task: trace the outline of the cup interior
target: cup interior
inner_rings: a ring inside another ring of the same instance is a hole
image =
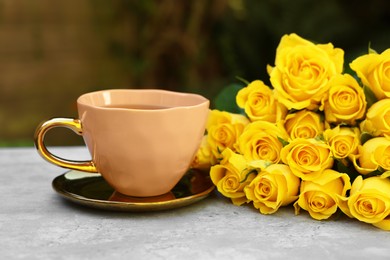
[[[209,101],[207,99],[200,95],[189,93],[183,93],[171,91],[155,89],[114,89],[112,90],[106,90],[93,92],[85,94],[79,97],[78,103],[88,106],[107,108],[116,108],[139,109],[166,109],[178,107],[188,107],[199,106]]]

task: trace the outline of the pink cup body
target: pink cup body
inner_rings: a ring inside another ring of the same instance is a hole
[[[79,115],[81,121],[83,137],[98,171],[109,184],[117,191],[126,195],[143,197],[160,195],[169,192],[179,181],[187,171],[199,147],[204,132],[209,109],[209,100],[199,95],[174,92],[170,91],[149,89],[145,90],[127,89],[119,89],[94,92],[82,95],[77,100]],[[124,105],[134,107],[148,105],[166,107],[162,109],[119,108]]]

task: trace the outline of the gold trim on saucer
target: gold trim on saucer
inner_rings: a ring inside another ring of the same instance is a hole
[[[190,169],[175,187],[168,193],[154,197],[130,197],[117,192],[104,180],[100,174],[92,174],[71,170],[57,177],[53,180],[52,185],[55,191],[64,198],[73,202],[86,206],[99,209],[115,211],[143,212],[148,211],[157,211],[177,208],[189,205],[205,198],[213,191],[215,187],[211,181],[208,172],[204,172]]]

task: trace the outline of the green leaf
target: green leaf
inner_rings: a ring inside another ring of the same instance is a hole
[[[367,104],[367,108],[371,107],[374,103],[378,101],[378,100],[373,92],[369,87],[365,86],[363,86],[363,90],[366,98]]]
[[[367,132],[363,132],[362,134],[361,132],[360,139],[362,145],[366,142],[372,138],[374,137],[369,133]]]
[[[378,176],[382,175],[384,171],[382,171],[384,170],[380,168],[363,176],[364,179],[376,176]]]
[[[243,183],[248,179],[249,175],[253,173],[253,174],[257,174],[257,170],[255,169],[251,169],[253,170],[248,171],[248,173],[247,173],[242,181],[239,182],[242,183]]]
[[[246,85],[249,85],[250,83],[250,82],[243,78],[238,76],[236,76],[236,79],[240,81]]]
[[[335,170],[341,173],[345,173],[349,175],[351,182],[352,183],[355,178],[360,175],[356,170],[351,164],[349,164],[348,162],[346,166],[345,161],[343,163],[343,160],[335,160]]]
[[[228,111],[226,112],[241,114],[245,114],[243,109],[239,108],[236,103],[236,96],[239,90],[245,87],[241,84],[230,84],[221,91],[216,97],[214,101],[215,110],[216,109],[223,111]]]
[[[324,134],[320,134],[316,136],[315,139],[317,141],[321,141],[325,142],[325,137],[322,135]]]
[[[369,42],[368,49],[368,53],[371,54],[378,54],[377,51],[372,48],[371,47],[371,42]]]
[[[277,137],[279,141],[283,146],[284,147],[289,144],[289,142],[280,137]]]

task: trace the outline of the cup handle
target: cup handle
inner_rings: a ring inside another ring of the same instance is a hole
[[[64,127],[69,129],[79,135],[82,135],[82,128],[80,119],[62,118],[54,118],[42,123],[36,130],[34,138],[35,146],[39,154],[46,160],[51,163],[65,168],[87,172],[96,173],[98,172],[95,165],[94,165],[93,161],[74,161],[61,158],[49,152],[44,143],[44,138],[46,133],[53,128],[60,127]]]

